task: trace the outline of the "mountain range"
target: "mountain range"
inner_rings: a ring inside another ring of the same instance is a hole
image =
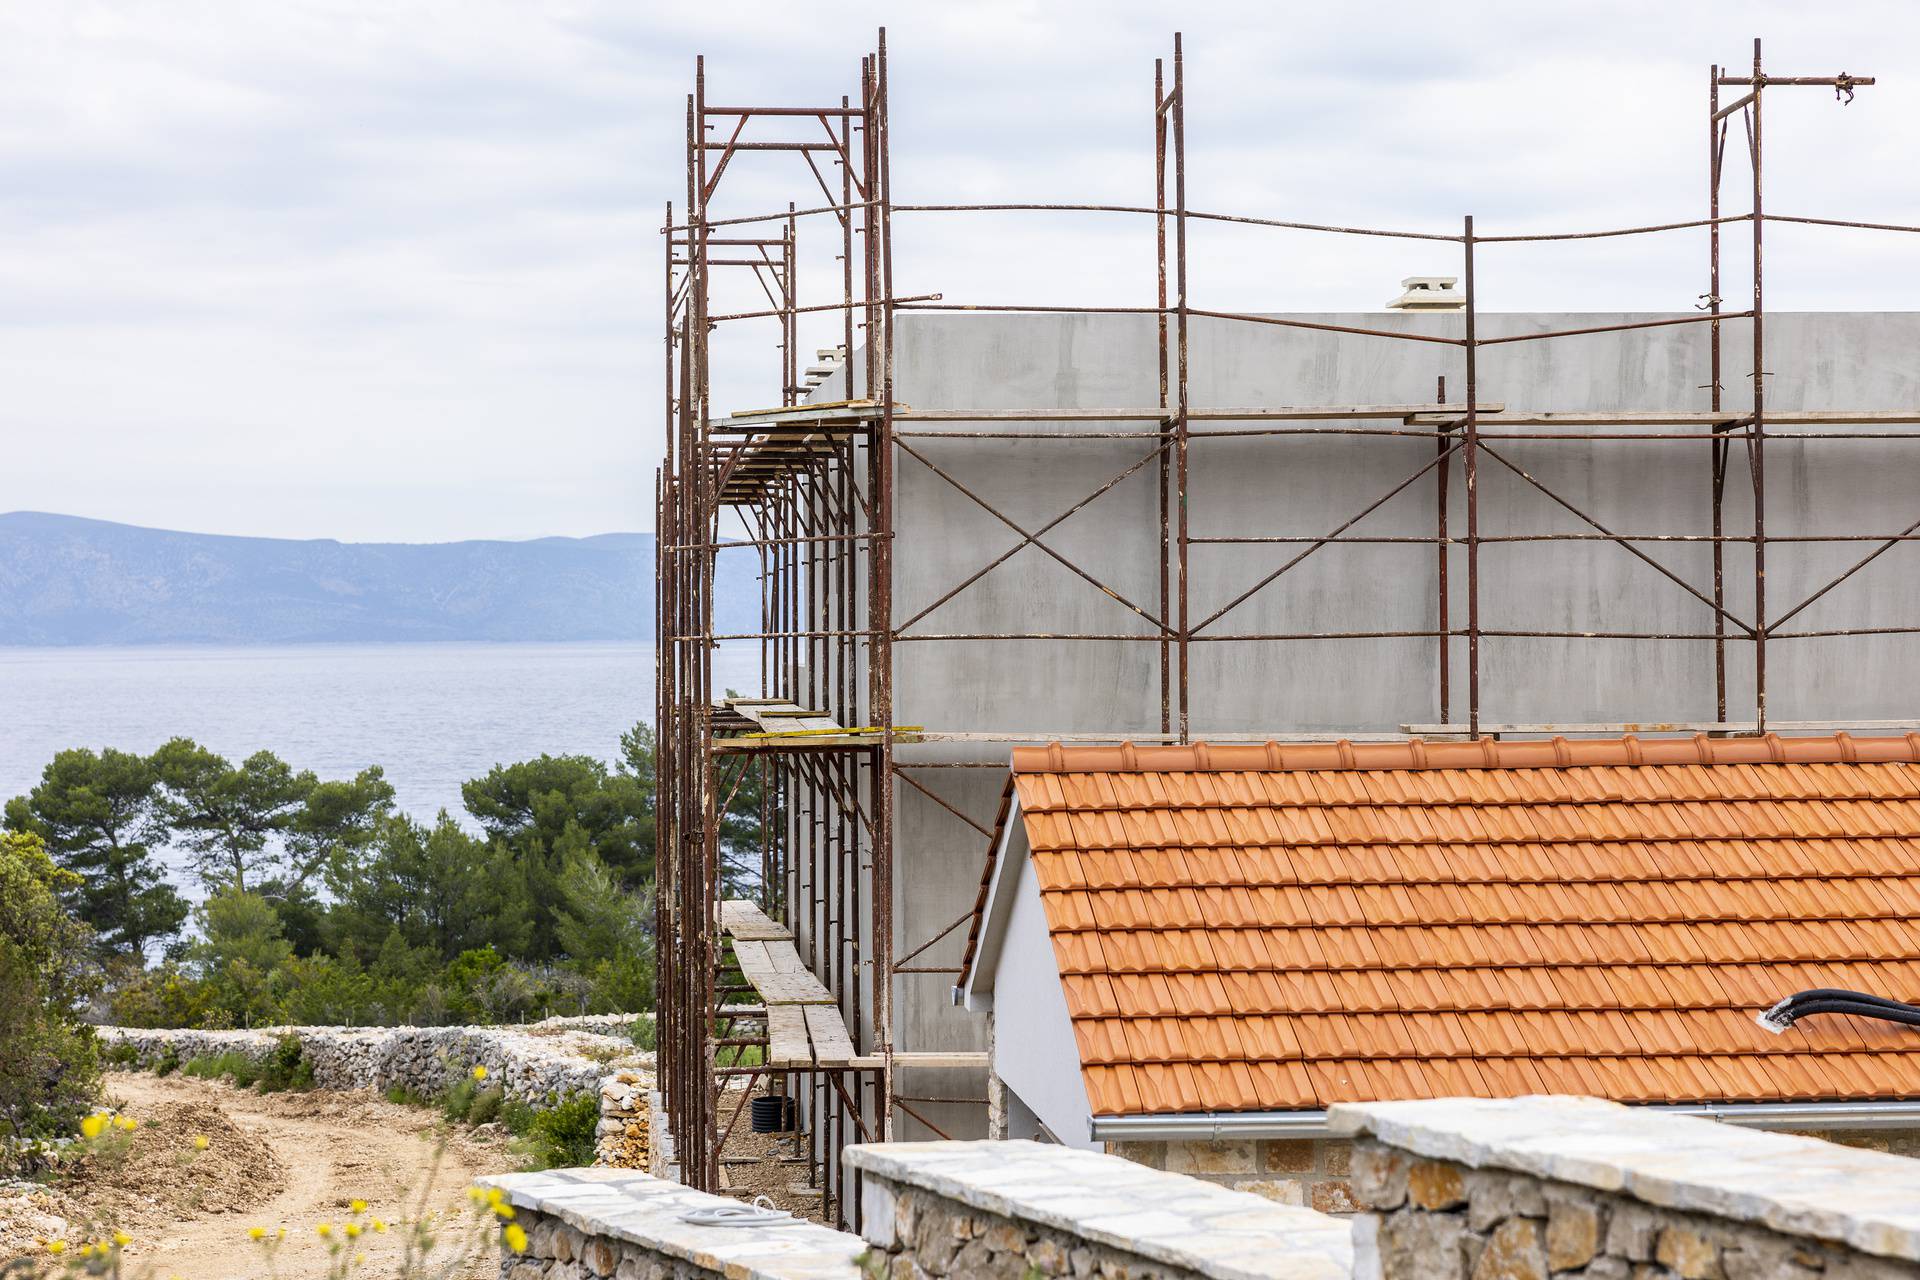
[[[648,641],[654,636],[655,549],[650,533],[614,533],[592,537],[415,544],[273,539],[176,532],[47,513],[0,513],[0,645],[261,644],[427,641]],[[745,551],[717,556],[716,631],[753,630],[758,616],[757,561]]]

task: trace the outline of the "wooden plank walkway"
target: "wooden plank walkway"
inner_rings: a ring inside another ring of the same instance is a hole
[[[798,1068],[878,1066],[878,1059],[860,1059],[834,997],[799,958],[790,930],[767,917],[755,903],[744,900],[724,900],[720,905],[720,920],[741,971],[764,1001],[768,1030],[768,1066]]]

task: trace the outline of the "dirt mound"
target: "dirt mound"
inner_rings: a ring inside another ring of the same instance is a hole
[[[114,1150],[89,1158],[62,1189],[68,1199],[86,1206],[100,1226],[134,1231],[185,1217],[237,1213],[263,1204],[275,1194],[284,1177],[283,1167],[266,1140],[235,1125],[218,1105],[200,1101],[166,1102],[140,1109],[140,1127],[123,1138]]]

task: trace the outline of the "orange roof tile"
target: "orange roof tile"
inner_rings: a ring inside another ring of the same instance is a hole
[[[1878,1022],[1820,1017],[1775,1037],[1754,1023],[1756,1013],[1799,988],[1843,986],[1910,1000],[1920,989],[1920,736],[1860,738],[1834,737],[1426,743],[1052,747],[1015,750],[1008,795],[1017,795],[1095,1115],[1324,1107],[1341,1101],[1448,1094],[1601,1093],[1622,1101],[1812,1101],[1920,1097],[1920,1033]]]

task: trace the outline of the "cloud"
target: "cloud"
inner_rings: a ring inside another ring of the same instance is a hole
[[[21,506],[216,531],[396,540],[582,533],[647,525],[660,438],[661,211],[684,203],[684,97],[701,50],[713,99],[831,104],[852,91],[875,24],[889,22],[896,190],[899,200],[1151,201],[1151,60],[1170,55],[1171,10],[1142,3],[636,5],[600,2],[83,0],[0,9],[0,510]],[[1769,202],[1775,210],[1902,220],[1920,192],[1906,152],[1920,94],[1919,19],[1902,4],[1532,4],[1187,5],[1189,192],[1194,207],[1308,220],[1451,231],[1472,211],[1484,231],[1591,227],[1698,217],[1704,210],[1706,64],[1744,62],[1756,32],[1783,71],[1877,73],[1883,81],[1843,111],[1821,90],[1782,92],[1767,111]],[[900,216],[896,286],[985,301],[1143,303],[1153,296],[1151,224],[1107,216]],[[1300,310],[1378,308],[1403,274],[1453,270],[1450,246],[1209,227],[1194,232],[1195,295],[1213,306]],[[1490,309],[1683,308],[1706,286],[1698,232],[1486,253],[1482,276]],[[1776,307],[1903,307],[1920,248],[1902,237],[1781,232],[1768,280]],[[729,173],[722,197],[734,212],[808,201],[812,180],[791,156],[747,156]],[[731,336],[715,402],[731,409],[774,397],[770,332]],[[802,227],[803,287],[814,298],[837,294],[837,236],[820,220]],[[715,305],[755,306],[750,281],[733,280]],[[1744,169],[1731,163],[1729,203],[1743,208]],[[835,340],[826,319],[802,336],[808,349]]]

